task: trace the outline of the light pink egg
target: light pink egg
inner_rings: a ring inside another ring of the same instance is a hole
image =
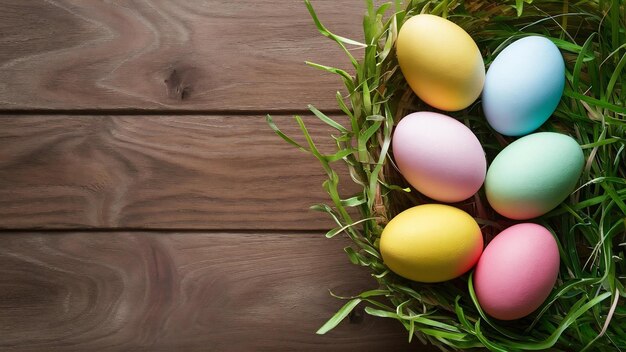
[[[433,199],[445,202],[456,202],[464,200],[475,194],[480,188],[485,180],[486,170],[486,163],[485,154],[479,141],[469,128],[462,123],[446,115],[430,112],[417,112],[408,115],[401,120],[394,131],[392,142],[394,159],[402,175],[416,190]]]
[[[531,223],[522,223],[510,227],[498,234],[486,247],[476,267],[473,282],[475,291],[479,302],[484,311],[489,315],[500,320],[512,320],[521,318],[528,315],[541,306],[552,290],[556,281],[559,270],[559,253],[557,244],[554,238],[548,230],[542,226]]]

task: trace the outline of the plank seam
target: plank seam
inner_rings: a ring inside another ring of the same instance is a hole
[[[267,115],[267,114],[279,116],[304,115],[309,115],[312,113],[308,110],[221,110],[217,109],[197,110],[171,109],[173,110],[163,109],[68,109],[4,109],[0,109],[0,116],[5,115],[15,116],[28,115],[39,115],[52,116],[54,115],[75,116],[79,115],[84,116],[88,115],[125,116],[131,116],[135,115],[144,116],[161,116],[165,115],[176,116],[190,116],[207,115],[230,116],[255,115]],[[322,109],[327,114],[342,114],[342,111],[338,109]]]
[[[116,228],[4,228],[0,229],[0,234],[5,233],[65,233],[72,232],[95,233],[175,233],[201,233],[205,234],[226,233],[249,234],[271,234],[296,235],[300,234],[305,235],[321,235],[329,230],[327,229],[313,229],[309,230],[297,229],[211,229],[168,228],[127,228],[120,227]]]

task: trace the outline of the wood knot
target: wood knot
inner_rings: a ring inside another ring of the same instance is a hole
[[[167,90],[168,97],[179,100],[183,100],[188,99],[192,91],[191,81],[193,77],[192,73],[193,69],[172,69],[168,77],[164,80]]]

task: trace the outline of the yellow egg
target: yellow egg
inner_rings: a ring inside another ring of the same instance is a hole
[[[476,222],[469,214],[452,206],[437,204],[428,204],[414,207],[406,210],[396,216],[386,225],[380,239],[380,250],[385,264],[395,273],[406,278],[420,282],[442,282],[458,277],[472,268],[477,262],[482,252],[483,246],[483,240],[480,228]]]
[[[476,44],[467,32],[453,22],[434,15],[422,14],[410,18],[402,26],[398,35],[396,46],[398,61],[405,78],[412,89],[418,97],[428,104],[436,108],[447,111],[456,111],[466,108],[476,100],[481,93],[485,78],[485,68],[481,54]]]

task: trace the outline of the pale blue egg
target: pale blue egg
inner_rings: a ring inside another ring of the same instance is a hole
[[[491,127],[503,135],[512,136],[521,136],[531,133],[545,123],[555,110],[562,96],[565,82],[565,67],[562,55],[557,47],[549,39],[538,36],[529,36],[514,42],[500,52],[488,69],[482,94],[482,104],[486,118]]]

